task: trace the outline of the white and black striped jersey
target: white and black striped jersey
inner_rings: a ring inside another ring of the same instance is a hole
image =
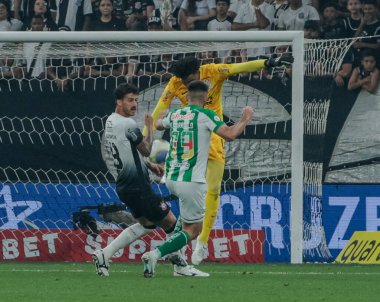
[[[135,121],[131,118],[124,117],[117,113],[112,113],[107,119],[101,145],[102,156],[107,168],[116,180],[117,190],[130,191],[143,190],[145,187],[150,185],[148,170],[142,155],[137,151],[137,146],[143,139],[142,134]]]
[[[83,24],[84,16],[93,14],[91,0],[56,0],[57,7],[56,24],[60,27],[65,26],[69,26],[72,31],[81,31]]]

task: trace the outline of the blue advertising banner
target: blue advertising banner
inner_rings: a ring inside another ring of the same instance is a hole
[[[78,211],[80,207],[95,206],[99,204],[120,203],[115,193],[113,185],[101,185],[97,184],[87,185],[61,184],[24,184],[18,183],[14,184],[2,183],[0,187],[0,229],[73,229],[72,214]],[[236,229],[264,231],[264,240],[265,262],[278,262],[289,261],[290,245],[289,231],[290,225],[290,190],[288,185],[258,185],[256,186],[227,191],[222,194],[220,209],[214,226],[214,230],[227,230]],[[380,187],[375,185],[324,185],[324,194],[322,204],[322,215],[327,244],[333,256],[337,256],[355,231],[378,231],[380,226]],[[154,185],[153,189],[159,194],[165,196],[169,194],[164,185]],[[176,201],[170,201],[174,213],[178,215],[178,205]],[[96,219],[100,219],[96,213],[91,213]],[[306,206],[304,211],[313,211]]]

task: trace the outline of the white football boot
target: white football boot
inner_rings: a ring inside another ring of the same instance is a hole
[[[150,251],[143,254],[141,258],[144,264],[144,277],[148,278],[152,278],[154,275],[155,271],[155,267],[158,259],[154,251]]]
[[[177,277],[208,277],[211,275],[207,274],[209,273],[203,272],[190,265],[184,266],[182,266],[174,265],[174,270],[173,275]]]
[[[197,241],[196,246],[192,254],[191,258],[192,264],[197,265],[199,265],[202,261],[208,257],[208,245],[209,244],[201,242],[198,238]]]
[[[108,277],[109,275],[109,262],[104,256],[103,250],[97,250],[92,254],[92,258],[96,268],[96,272],[99,276],[103,276]]]

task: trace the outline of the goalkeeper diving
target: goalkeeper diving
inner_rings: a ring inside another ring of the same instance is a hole
[[[230,76],[241,73],[254,72],[265,68],[275,67],[292,64],[294,60],[291,55],[274,58],[254,60],[242,63],[232,64],[207,64],[200,66],[200,61],[193,57],[186,57],[178,61],[174,69],[174,73],[164,90],[152,114],[154,124],[162,112],[168,109],[174,97],[178,98],[183,106],[187,105],[186,97],[188,90],[188,84],[196,80],[200,80],[204,82],[209,86],[208,95],[208,99],[204,107],[213,111],[223,120],[222,86],[225,80]],[[194,265],[200,264],[208,255],[208,239],[216,218],[220,201],[221,183],[223,179],[225,161],[224,146],[224,140],[215,134],[212,134],[206,176],[207,189],[205,205],[206,205],[205,214],[201,233],[198,237],[196,247],[192,254],[191,260]]]

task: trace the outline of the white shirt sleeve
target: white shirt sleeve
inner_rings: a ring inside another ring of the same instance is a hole
[[[270,5],[266,5],[268,6],[265,6],[265,11],[262,11],[262,12],[266,18],[267,18],[271,25],[273,23],[274,19],[275,11],[274,6]]]
[[[237,14],[233,21],[235,23],[244,23],[243,20],[244,13],[246,9],[248,9],[246,5],[245,4],[238,7],[238,9]]]
[[[83,15],[88,15],[93,13],[92,7],[91,0],[84,0],[83,7]]]
[[[188,0],[184,0],[182,3],[181,7],[179,8],[186,10],[188,9]]]
[[[211,9],[215,9],[216,7],[216,1],[214,0],[207,0],[208,8]]]
[[[11,25],[10,30],[13,31],[20,31],[23,25],[23,22],[19,21],[21,20],[15,19],[11,19]]]
[[[305,6],[309,9],[309,20],[315,20],[319,21],[320,19],[318,12],[313,6],[307,5],[309,6]]]
[[[228,10],[229,11],[230,11],[237,14],[239,6],[238,4],[238,0],[231,0],[230,6]]]

